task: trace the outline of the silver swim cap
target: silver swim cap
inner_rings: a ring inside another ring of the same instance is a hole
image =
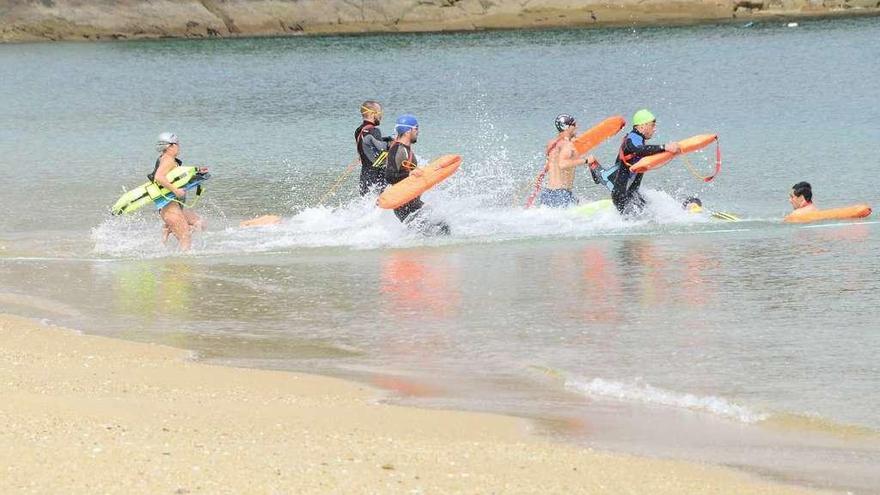
[[[561,132],[567,128],[567,127],[576,125],[576,121],[571,115],[565,114],[561,114],[556,117],[555,122],[555,126],[558,131]]]
[[[158,137],[158,143],[156,144],[162,145],[179,144],[179,140],[177,135],[171,132],[162,132]]]

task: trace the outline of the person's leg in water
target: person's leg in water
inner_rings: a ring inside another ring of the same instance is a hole
[[[422,209],[424,204],[419,197],[393,211],[400,221],[409,228],[413,228],[422,233],[428,235],[449,235],[451,231],[450,227],[444,222],[440,221],[436,222],[432,222],[427,219],[425,213]]]
[[[206,227],[206,223],[203,218],[191,210],[183,209],[183,213],[189,225],[192,232],[200,231],[204,231]]]
[[[632,215],[636,216],[641,214],[645,211],[646,202],[643,196],[637,191],[632,191],[628,196],[627,202],[625,206],[625,213],[628,215]]]
[[[191,248],[191,234],[192,228],[183,210],[179,204],[172,202],[161,209],[160,214],[168,231],[177,238],[181,250],[186,251]]]

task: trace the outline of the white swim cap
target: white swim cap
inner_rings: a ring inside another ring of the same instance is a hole
[[[161,145],[179,144],[179,140],[177,135],[171,132],[162,132],[158,137],[158,144]]]

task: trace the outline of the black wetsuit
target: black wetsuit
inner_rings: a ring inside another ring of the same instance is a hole
[[[408,177],[412,168],[416,166],[416,157],[409,146],[395,140],[389,147],[385,171],[385,177],[387,184],[392,185]],[[433,233],[450,234],[449,225],[443,222],[430,223],[424,218],[424,214],[420,210],[424,205],[419,196],[398,208],[394,209],[394,213],[401,222],[412,226],[425,233]]]
[[[153,171],[147,175],[148,181],[155,182],[155,175],[159,168],[161,159],[161,154],[156,160]],[[175,163],[176,161],[177,166],[182,166],[182,162],[179,158],[175,158]]]
[[[372,188],[381,192],[387,184],[384,174],[385,157],[384,153],[387,149],[388,143],[393,138],[387,137],[382,137],[380,129],[373,123],[365,121],[355,130],[355,136],[357,151],[361,164],[359,191],[362,196],[367,194]]]
[[[663,152],[665,148],[660,145],[649,145],[645,143],[645,137],[634,129],[626,135],[620,149],[615,166],[617,170],[610,174],[609,179],[613,185],[612,194],[612,200],[615,206],[621,214],[638,214],[644,207],[645,201],[638,191],[644,173],[635,173],[630,171],[629,167],[637,162],[643,157]]]

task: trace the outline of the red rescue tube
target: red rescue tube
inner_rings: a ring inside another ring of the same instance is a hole
[[[663,152],[642,158],[636,163],[630,167],[631,172],[641,173],[661,167],[674,158],[677,154],[669,152]],[[717,140],[717,134],[705,134],[701,135],[697,135],[687,139],[678,142],[682,154],[686,153],[690,153],[704,148]]]
[[[377,203],[380,208],[387,209],[395,209],[409,202],[456,172],[460,166],[462,159],[460,155],[444,155],[430,162],[427,166],[419,168],[424,173],[418,177],[412,175],[391,186],[387,187],[379,197]]]
[[[783,221],[789,223],[807,223],[828,220],[838,220],[864,218],[872,214],[872,208],[866,204],[859,204],[845,207],[823,210],[817,210],[801,213],[795,211],[784,217]]]

